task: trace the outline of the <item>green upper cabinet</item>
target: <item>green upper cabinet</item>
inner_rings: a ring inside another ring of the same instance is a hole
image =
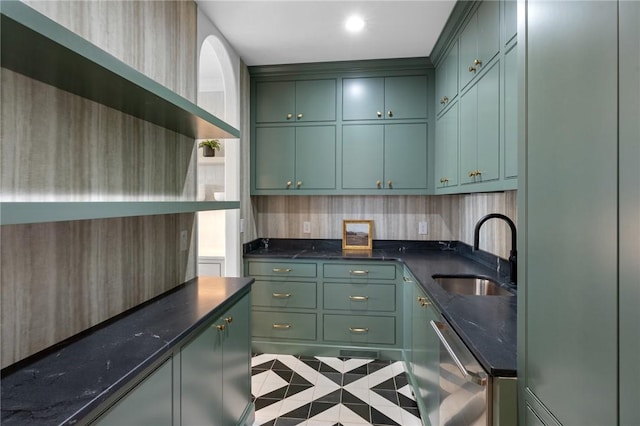
[[[500,101],[500,68],[496,62],[489,71],[484,74],[478,82],[462,95],[460,102],[460,183],[464,184],[488,182],[499,179],[500,137],[499,119]]]
[[[427,189],[427,123],[416,123],[414,124],[363,125],[343,125],[342,180],[343,189],[401,190],[412,189]]]
[[[439,117],[436,123],[435,162],[435,182],[436,192],[444,188],[454,188],[458,186],[458,156],[459,152],[458,145],[458,103],[456,103]]]
[[[488,67],[489,63],[500,50],[500,2],[489,0],[481,2],[478,8],[472,15],[459,37],[459,68],[460,88],[462,89],[478,75],[482,73],[484,69]]]
[[[256,128],[255,155],[259,161],[255,161],[254,167],[255,189],[260,190],[274,190],[335,189],[336,172],[335,168],[336,150],[336,128],[332,125],[322,126],[264,127]]]
[[[507,52],[504,58],[504,144],[504,178],[508,179],[517,177],[518,173],[517,136],[518,136],[517,121],[518,117],[517,90],[517,48],[515,47]]]
[[[446,55],[436,69],[436,92],[437,110],[440,114],[457,96],[458,92],[458,41],[456,40],[446,54]]]
[[[284,123],[328,121],[336,121],[336,79],[321,79],[319,80],[284,81],[273,81],[257,82],[255,90],[256,106],[256,123]]]
[[[509,42],[516,36],[517,32],[517,0],[504,0],[504,18],[505,38],[504,40],[505,44]]]
[[[427,119],[427,78],[424,74],[417,76],[380,77],[360,78],[343,78],[343,120],[347,121],[354,120],[399,119]]]

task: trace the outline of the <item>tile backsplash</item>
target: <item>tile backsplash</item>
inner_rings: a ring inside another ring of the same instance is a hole
[[[517,223],[516,212],[516,191],[504,192],[433,196],[257,196],[252,198],[258,237],[275,238],[289,238],[340,239],[342,235],[342,219],[369,219],[374,221],[374,239],[385,240],[458,240],[473,245],[473,232],[476,222],[485,214],[497,212],[507,215]],[[480,248],[503,258],[508,258],[511,240],[508,227],[501,221],[491,220],[482,227]],[[418,234],[418,223],[425,221],[429,224],[427,234]],[[303,222],[311,222],[311,233],[303,233]]]

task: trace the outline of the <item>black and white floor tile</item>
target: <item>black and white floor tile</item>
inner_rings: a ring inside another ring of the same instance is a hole
[[[409,426],[422,426],[416,402],[409,387],[402,362],[395,362],[365,359],[322,357],[299,357],[290,355],[256,354],[252,359],[252,390],[256,411],[254,426],[291,426],[295,425],[318,426],[394,425]]]

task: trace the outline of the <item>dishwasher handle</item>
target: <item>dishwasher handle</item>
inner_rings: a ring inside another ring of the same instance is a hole
[[[469,371],[462,363],[442,332],[447,326],[441,322],[438,322],[431,320],[430,323],[442,344],[445,348],[465,378],[467,380],[484,387],[487,383],[488,378],[485,372],[477,372]]]

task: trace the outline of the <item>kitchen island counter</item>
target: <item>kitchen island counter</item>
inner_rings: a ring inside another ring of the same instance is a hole
[[[200,326],[220,315],[249,292],[253,281],[249,278],[229,278],[197,277],[166,293],[92,328],[24,361],[3,370],[1,383],[2,425],[50,425],[83,423],[101,411],[105,404],[119,394],[142,373],[170,357],[173,351],[194,331]]]

